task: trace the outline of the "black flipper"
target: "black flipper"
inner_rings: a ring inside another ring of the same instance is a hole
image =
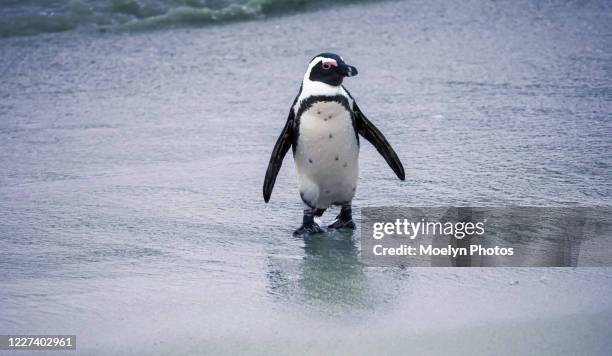
[[[272,152],[268,167],[266,172],[265,179],[263,186],[263,196],[266,203],[269,201],[276,179],[278,173],[282,165],[285,156],[292,144],[293,140],[294,113],[292,108],[291,109],[285,126],[282,131],[278,139]]]
[[[355,125],[358,133],[371,143],[383,157],[401,181],[405,180],[405,174],[403,166],[397,155],[382,133],[371,123],[361,111],[355,102],[353,102],[353,109],[355,117]]]

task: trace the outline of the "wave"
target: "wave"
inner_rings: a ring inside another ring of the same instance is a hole
[[[0,5],[0,37],[24,36],[45,33],[60,32],[78,29],[82,30],[127,31],[152,29],[175,26],[194,26],[261,18],[274,13],[301,11],[314,3],[323,3],[323,1],[295,0],[111,0],[107,1],[87,0],[4,0]],[[329,0],[324,3],[350,3],[359,2],[364,0]]]

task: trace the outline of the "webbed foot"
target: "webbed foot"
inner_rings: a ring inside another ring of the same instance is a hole
[[[342,205],[340,213],[336,218],[334,222],[327,227],[330,229],[355,229],[356,225],[352,219],[352,210],[350,202]]]
[[[301,227],[294,231],[293,236],[297,237],[302,236],[308,236],[314,234],[323,233],[324,231],[317,223],[313,222],[309,223],[304,223]]]
[[[304,209],[303,222],[301,227],[294,231],[293,236],[298,237],[300,236],[305,237],[310,235],[324,232],[322,228],[314,221],[314,209],[308,207]]]
[[[348,220],[344,219],[340,216],[338,216],[336,220],[331,224],[327,227],[330,229],[354,229],[357,227],[351,217]]]

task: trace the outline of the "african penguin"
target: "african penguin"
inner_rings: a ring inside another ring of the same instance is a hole
[[[358,176],[359,134],[372,143],[401,180],[405,179],[402,163],[383,135],[363,114],[352,97],[342,85],[343,78],[357,75],[357,69],[345,63],[342,57],[332,53],[321,53],[312,59],[304,76],[300,90],[290,110],[286,124],[273,149],[264,181],[263,192],[265,202],[269,201],[276,178],[288,149],[292,147],[297,174],[300,196],[305,206],[302,226],[293,235],[305,235],[324,232],[314,220],[314,216],[321,216],[326,209],[333,205],[341,206],[341,210],[335,221],[327,227],[331,229],[355,228],[351,211],[351,202],[356,192]]]

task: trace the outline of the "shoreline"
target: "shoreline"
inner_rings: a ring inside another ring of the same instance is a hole
[[[282,2],[250,0],[245,4],[229,4],[224,8],[192,7],[184,5],[166,9],[166,12],[159,12],[158,8],[152,13],[143,9],[136,3],[140,10],[132,9],[126,13],[120,11],[103,14],[95,14],[95,6],[71,14],[68,3],[56,12],[62,10],[69,13],[41,16],[33,13],[29,16],[39,16],[37,25],[44,27],[25,29],[26,24],[20,23],[12,24],[21,29],[0,28],[0,39],[46,35],[72,32],[105,34],[106,33],[136,33],[144,31],[167,30],[186,28],[196,29],[250,21],[260,21],[285,16],[297,15],[314,11],[328,11],[338,7],[351,6],[372,2],[392,1],[394,0],[360,0],[353,2],[346,0],[341,0],[337,2],[315,1],[308,1],[290,4]],[[110,23],[100,23],[100,16],[109,16]],[[124,18],[127,14],[133,15],[129,21]],[[23,15],[19,20],[26,21],[28,15]],[[119,17],[119,24],[111,17]],[[138,12],[149,13],[146,16]]]

